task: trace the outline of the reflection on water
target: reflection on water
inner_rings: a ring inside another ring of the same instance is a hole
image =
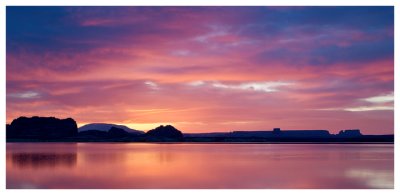
[[[72,166],[76,165],[77,159],[77,154],[75,153],[59,153],[61,154],[53,153],[14,153],[16,154],[11,154],[11,157],[8,154],[7,157],[8,158],[11,158],[11,162],[14,165],[19,167],[20,168],[34,168],[32,169],[39,168],[44,168],[48,167],[53,168],[57,166],[74,167]]]
[[[351,178],[359,179],[364,181],[370,186],[374,188],[393,188],[393,172],[389,171],[380,171],[376,170],[374,171],[366,169],[356,169],[352,170],[348,170],[345,175]]]
[[[394,174],[394,156],[393,145],[380,145],[370,144],[350,145],[330,144],[326,145],[314,144],[209,144],[143,144],[81,143],[77,144],[63,143],[7,143],[6,166],[7,170],[6,174],[7,188],[118,188],[170,188],[178,189],[183,188],[235,188],[287,188],[292,189],[309,188],[393,188]]]

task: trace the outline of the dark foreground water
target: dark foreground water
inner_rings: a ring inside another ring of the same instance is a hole
[[[274,188],[295,189],[306,188],[310,189],[319,188],[394,188],[394,145],[376,144],[150,144],[116,143],[7,143],[6,166],[6,188],[117,188],[130,188],[134,189],[153,188],[172,188],[176,189],[185,188],[259,188],[270,189]]]

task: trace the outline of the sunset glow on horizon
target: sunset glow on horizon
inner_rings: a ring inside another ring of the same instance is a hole
[[[242,130],[269,130],[275,127],[283,129],[328,129],[332,134],[344,129],[361,129],[363,134],[394,134],[394,8],[382,6],[372,7],[154,7],[28,7],[6,6],[6,116],[7,123],[20,116],[50,116],[75,119],[79,126],[90,123],[115,123],[146,131],[160,125],[170,124],[185,133],[200,132],[216,132]]]

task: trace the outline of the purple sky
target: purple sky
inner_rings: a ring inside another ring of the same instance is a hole
[[[342,129],[360,128],[364,134],[379,134],[394,133],[394,7],[186,7],[7,7],[6,9],[7,22],[6,26],[7,66],[6,95],[7,123],[20,116],[53,116],[61,118],[72,117],[81,125],[94,122],[102,122],[124,124],[134,129],[147,130],[161,124],[171,124],[185,132],[199,132],[245,130],[268,130],[278,126],[284,129],[329,129],[333,134]]]

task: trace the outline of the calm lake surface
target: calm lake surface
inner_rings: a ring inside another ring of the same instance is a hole
[[[196,189],[202,188],[213,189],[261,188],[266,189],[309,189],[320,188],[324,189],[347,188],[394,188],[394,144],[388,144],[154,144],[122,143],[7,143],[6,160],[6,188],[13,188],[111,188],[146,189],[150,188],[161,189],[179,189],[183,188]]]

